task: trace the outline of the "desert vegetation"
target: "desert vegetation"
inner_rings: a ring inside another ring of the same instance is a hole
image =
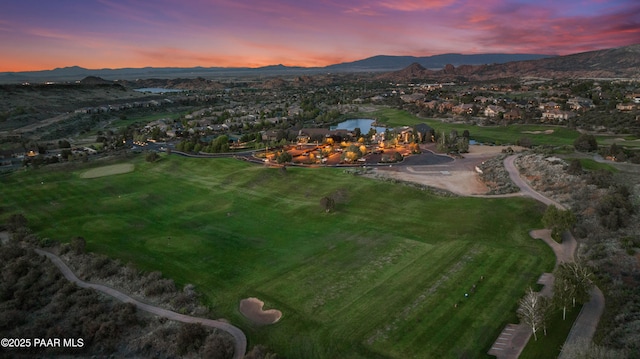
[[[530,155],[519,158],[519,167],[535,188],[560,201],[575,215],[575,223],[571,227],[581,243],[578,256],[594,273],[593,280],[605,292],[606,302],[606,309],[597,332],[595,344],[591,346],[594,352],[614,353],[620,357],[632,357],[640,351],[636,328],[638,321],[638,300],[637,289],[640,284],[638,272],[638,251],[640,247],[638,211],[640,189],[637,184],[637,169],[626,166],[594,164],[588,161],[585,168],[559,158],[542,155]],[[580,352],[579,348],[571,348],[572,352]]]
[[[182,324],[142,314],[131,304],[121,303],[110,297],[98,293],[90,289],[83,289],[66,280],[49,260],[33,251],[33,247],[42,243],[30,231],[22,215],[13,215],[7,223],[12,235],[9,241],[0,245],[0,269],[3,280],[0,286],[0,335],[4,338],[75,338],[76,347],[38,347],[3,349],[4,354],[10,357],[23,358],[38,356],[136,356],[164,358],[180,357],[191,358],[205,357],[214,358],[232,358],[233,346],[228,334],[205,328],[199,325]],[[61,246],[58,250],[67,253],[67,258],[83,273],[93,273],[94,280],[101,280],[118,285],[129,282],[142,285],[143,291],[153,297],[153,289],[159,285],[164,296],[161,301],[166,303],[170,297],[173,304],[198,306],[188,287],[183,294],[175,290],[173,283],[152,273],[146,276],[103,256],[84,254],[84,239],[75,237],[71,242]],[[128,271],[128,278],[112,279],[119,271]]]

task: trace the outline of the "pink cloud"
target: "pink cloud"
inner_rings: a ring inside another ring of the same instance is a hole
[[[455,0],[400,0],[398,1],[381,1],[377,2],[378,6],[389,9],[399,11],[405,11],[409,12],[414,11],[421,11],[426,10],[439,9],[450,6],[456,2]]]
[[[565,54],[602,48],[627,45],[633,43],[637,43],[640,39],[640,4],[621,11],[590,16],[579,16],[557,15],[552,11],[543,7],[529,6],[477,9],[479,12],[467,15],[467,21],[459,26],[469,34],[470,42],[477,42],[480,48],[489,48],[501,51]],[[491,13],[500,13],[499,17],[491,16]]]

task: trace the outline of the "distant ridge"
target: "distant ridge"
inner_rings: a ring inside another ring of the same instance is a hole
[[[532,60],[478,65],[468,64],[456,66],[452,64],[447,64],[440,70],[418,69],[413,64],[403,69],[382,74],[377,78],[393,81],[438,80],[452,81],[467,80],[482,80],[515,77],[571,78],[631,78],[640,79],[640,44],[623,47],[586,52],[563,56],[559,56]]]
[[[285,66],[281,64],[255,68],[200,67],[202,66],[188,68],[170,67],[155,68],[151,67],[138,68],[102,69],[88,69],[77,66],[58,68],[51,70],[0,73],[0,83],[20,83],[31,82],[35,83],[48,81],[63,82],[75,82],[87,77],[98,77],[105,80],[129,80],[159,78],[194,78],[198,77],[209,78],[216,77],[259,76],[310,75],[329,72],[383,72],[401,69],[413,63],[417,63],[426,68],[438,69],[447,65],[502,63],[512,61],[517,61],[546,58],[551,55],[527,54],[479,54],[473,55],[451,54],[444,54],[425,57],[380,55],[361,60],[322,67],[314,67],[310,68]]]
[[[418,64],[427,69],[443,69],[448,63],[455,66],[464,65],[477,65],[503,63],[516,61],[535,60],[545,58],[553,57],[553,55],[534,54],[475,54],[471,55],[455,54],[444,54],[424,57],[406,56],[396,56],[380,55],[356,61],[327,66],[326,69],[337,71],[339,70],[382,71],[390,71],[402,69],[414,63]]]
[[[40,71],[0,73],[0,83],[40,83],[48,81],[61,82],[77,82],[86,77],[97,77],[106,81],[123,80],[132,81],[140,79],[192,79],[200,77],[204,79],[216,79],[252,76],[256,77],[273,76],[303,76],[326,73],[374,72],[386,73],[398,71],[411,67],[406,75],[394,74],[388,78],[410,78],[475,79],[482,79],[531,76],[558,77],[623,78],[640,77],[640,44],[616,48],[587,52],[563,56],[555,56],[539,54],[476,54],[472,55],[454,54],[445,54],[425,57],[380,55],[361,60],[322,67],[289,67],[281,64],[255,68],[195,67],[188,68],[168,67],[157,68],[87,69],[75,66]]]

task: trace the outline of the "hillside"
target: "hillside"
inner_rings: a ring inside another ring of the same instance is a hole
[[[515,77],[571,78],[640,78],[640,44],[623,47],[575,54],[524,61],[517,61],[500,64],[480,65],[473,65],[467,64],[460,66],[448,64],[442,70],[436,71],[425,69],[417,69],[414,64],[399,71],[390,72],[379,77],[383,79],[401,81],[408,81],[416,79],[433,79],[449,81],[454,80],[482,80]]]

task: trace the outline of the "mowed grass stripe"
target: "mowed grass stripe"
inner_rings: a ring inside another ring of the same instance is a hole
[[[377,329],[384,328],[387,323],[391,323],[396,317],[401,315],[403,310],[414,302],[417,297],[437,282],[442,274],[455,265],[467,254],[468,248],[465,243],[457,242],[450,242],[435,247],[399,271],[393,276],[379,283],[373,285],[347,306],[335,312],[332,319],[344,322],[342,330],[334,332],[336,336],[354,335],[362,338],[365,342],[375,335]]]
[[[514,254],[501,257],[502,261],[497,263],[493,271],[487,273],[481,285],[479,282],[475,293],[471,293],[470,287],[477,282],[478,277],[474,276],[471,281],[462,276],[458,280],[465,283],[463,288],[455,288],[454,301],[444,302],[433,311],[424,315],[429,315],[432,319],[412,344],[406,347],[407,351],[413,351],[420,342],[429,342],[429,353],[436,357],[458,357],[467,351],[467,355],[479,352],[489,343],[480,341],[481,337],[490,341],[484,334],[485,326],[494,323],[502,323],[504,316],[509,311],[496,312],[490,308],[497,306],[504,308],[504,303],[500,302],[499,298],[509,298],[509,290],[503,293],[494,291],[497,286],[508,288],[517,284],[509,280],[502,280],[499,284],[495,279],[508,277],[514,264],[521,261],[522,257]],[[420,352],[416,351],[415,355],[419,358]],[[459,303],[457,308],[453,307],[455,303]],[[463,297],[466,292],[470,297]]]
[[[487,273],[477,266],[479,262],[483,262],[490,248],[475,246],[472,250],[474,255],[464,257],[464,262],[443,273],[443,278],[437,292],[425,299],[423,305],[417,307],[401,321],[394,322],[393,328],[387,334],[387,339],[373,345],[377,350],[388,355],[394,355],[414,353],[414,357],[424,357],[425,353],[421,349],[425,343],[429,343],[430,353],[436,350],[440,343],[447,342],[452,345],[461,334],[470,329],[465,327],[459,327],[458,322],[465,319],[467,315],[484,311],[483,303],[479,302],[475,294],[486,286],[485,281],[480,282],[480,277],[492,275],[491,271]],[[476,293],[471,293],[470,289],[473,284],[477,284]],[[470,297],[464,297],[465,293],[469,293]],[[481,304],[476,306],[475,302]],[[473,308],[470,313],[469,308]]]

